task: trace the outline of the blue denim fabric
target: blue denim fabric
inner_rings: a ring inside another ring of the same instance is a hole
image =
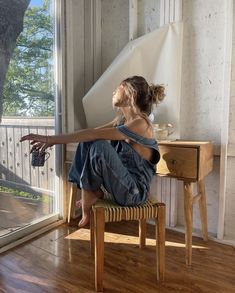
[[[156,140],[143,137],[131,131],[124,125],[119,125],[121,126],[117,126],[117,129],[123,133],[126,136],[132,140],[147,147],[152,148],[154,152],[153,151],[153,156],[151,160],[152,164],[156,165],[160,159],[160,155],[158,145]]]
[[[113,141],[110,143],[104,140],[99,140],[81,143],[78,146],[76,152],[69,174],[68,180],[77,184],[81,188],[88,190],[95,190],[99,189],[101,185],[113,196],[115,202],[124,206],[130,206],[142,204],[147,199],[151,181],[155,171],[156,158],[160,157],[159,154],[156,140],[144,138],[130,131],[127,127],[123,125],[117,128],[128,137],[136,141],[137,142],[154,149],[155,158],[153,163],[143,159],[126,141]]]

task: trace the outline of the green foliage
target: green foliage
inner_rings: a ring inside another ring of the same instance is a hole
[[[34,195],[27,192],[22,191],[6,187],[0,186],[0,192],[5,192],[10,193],[15,196],[18,196],[32,199],[34,198],[38,198],[38,197]]]
[[[3,107],[4,111],[3,115],[16,116],[54,116],[54,89],[53,66],[53,20],[50,14],[49,0],[44,0],[42,7],[29,7],[26,12],[24,20],[24,29],[19,37],[11,60],[3,90]]]

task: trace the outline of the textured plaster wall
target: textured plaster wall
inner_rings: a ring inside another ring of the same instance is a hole
[[[129,0],[101,0],[102,33],[101,31],[102,46],[101,50],[102,52],[102,73],[106,69],[129,41]],[[159,26],[159,0],[137,0],[137,20],[138,24],[137,29],[137,37],[141,36],[158,28]]]
[[[101,21],[102,27],[101,36],[102,68],[103,73],[113,60],[127,43],[129,39],[129,0],[101,0]]]
[[[183,7],[184,34],[182,80],[181,116],[181,137],[196,139],[212,139],[215,143],[220,144],[221,117],[222,109],[223,81],[224,54],[225,6],[224,1],[216,0],[209,0],[205,1],[201,0],[193,1],[183,0]]]
[[[138,0],[138,28],[137,32],[138,36],[141,36],[154,30],[158,28],[159,28],[160,16],[160,0]]]
[[[183,0],[183,15],[184,27],[183,50],[182,81],[182,89],[180,118],[181,138],[185,139],[200,140],[212,140],[216,144],[220,144],[220,139],[222,111],[223,83],[224,61],[225,9],[225,2],[220,0],[194,1]],[[209,226],[209,232],[216,234],[217,230],[219,198],[219,157],[214,160],[214,170],[206,179],[206,186]],[[178,216],[179,223],[183,224],[183,216],[182,197],[180,195],[183,190],[181,185],[178,200],[179,209]],[[199,214],[197,205],[195,205],[194,212],[194,227],[200,228]]]

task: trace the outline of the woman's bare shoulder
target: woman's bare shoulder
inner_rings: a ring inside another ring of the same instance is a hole
[[[139,117],[124,125],[129,128],[132,131],[140,135],[145,137],[152,138],[152,129],[151,124],[148,123],[144,118],[140,117]]]

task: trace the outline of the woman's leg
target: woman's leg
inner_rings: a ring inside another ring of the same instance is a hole
[[[97,191],[102,184],[107,191],[113,195],[114,199],[118,204],[123,205],[136,205],[142,203],[142,194],[141,196],[133,176],[123,164],[114,148],[106,141],[98,140],[94,141],[89,150],[89,155],[87,155],[81,175],[80,180],[80,184],[81,188],[86,190],[93,191]]]
[[[74,158],[70,169],[68,177],[68,181],[76,183],[80,189],[80,179],[83,168],[90,148],[94,141],[89,141],[91,142],[83,142],[78,144]],[[76,202],[76,207],[81,208],[82,208],[82,199],[81,199]],[[97,191],[100,197],[102,197],[103,193],[101,190]]]
[[[135,205],[141,202],[139,191],[133,177],[121,161],[116,151],[107,141],[101,140],[96,140],[86,145],[85,152],[83,146],[77,150],[73,165],[73,176],[76,175],[76,181],[82,189],[82,198],[81,202],[82,210],[82,219],[79,223],[79,227],[82,227],[88,223],[91,207],[103,193],[99,188],[102,184],[108,192],[112,194],[117,203],[123,205]],[[79,162],[79,166],[75,165]]]
[[[101,190],[93,191],[81,189],[81,200],[82,214],[82,218],[79,223],[78,225],[80,228],[83,227],[88,224],[88,223],[90,219],[90,211],[92,206],[99,198],[103,196],[103,192]]]
[[[77,183],[77,184],[80,189],[80,178],[85,162],[90,148],[93,143],[93,141],[89,141],[91,142],[83,142],[78,144],[74,158],[68,175],[68,181],[70,182]]]

